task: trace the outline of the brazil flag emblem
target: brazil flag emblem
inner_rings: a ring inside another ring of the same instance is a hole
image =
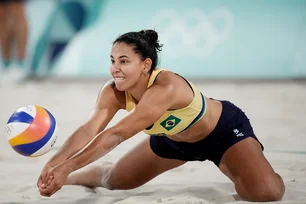
[[[181,119],[178,118],[172,115],[171,115],[159,124],[164,128],[169,131],[175,127],[176,125],[180,123]]]

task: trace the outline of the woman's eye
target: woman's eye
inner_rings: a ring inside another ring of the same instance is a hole
[[[111,60],[112,65],[114,62],[114,60]]]
[[[128,62],[125,60],[120,61],[123,63],[121,64],[126,64]]]

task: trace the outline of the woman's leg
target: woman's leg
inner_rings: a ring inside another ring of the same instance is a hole
[[[107,163],[100,165],[94,164],[87,167],[71,174],[67,179],[65,185],[82,185],[92,187],[97,187],[101,186],[112,190],[115,189],[132,189],[140,186],[144,184],[158,175],[166,171],[179,166],[185,163],[185,161],[176,160],[172,159],[168,159],[162,158],[158,156],[151,150],[150,143],[150,136],[142,142],[129,152],[123,157],[115,164]]]
[[[14,25],[12,30],[15,41],[17,44],[17,51],[18,49],[17,55],[19,62],[23,62],[25,58],[26,48],[28,36],[28,26],[26,17],[25,13],[24,2],[22,1],[18,1],[10,4],[10,11],[11,15],[14,19]]]
[[[229,148],[224,154],[219,165],[220,170],[226,175],[234,182],[236,191],[240,197],[244,200],[256,202],[261,202],[276,201],[281,200],[283,196],[285,191],[285,187],[282,179],[273,169],[265,157],[262,151],[260,144],[252,137],[248,137]]]
[[[11,46],[11,28],[9,19],[10,17],[9,8],[9,4],[7,3],[0,3],[0,31],[1,53],[3,61],[5,66],[8,66],[8,64],[11,59],[10,60]]]

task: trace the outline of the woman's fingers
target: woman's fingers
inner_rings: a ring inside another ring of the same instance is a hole
[[[47,186],[49,186],[51,183],[54,177],[53,175],[50,175],[47,182]]]
[[[37,182],[37,187],[40,187],[42,184],[42,179],[41,175],[40,175]]]
[[[48,173],[49,172],[42,172],[42,176],[41,174],[42,180],[42,184],[46,184]]]

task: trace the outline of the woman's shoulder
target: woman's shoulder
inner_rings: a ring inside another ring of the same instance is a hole
[[[104,84],[99,93],[99,95],[103,95],[103,100],[111,100],[112,103],[118,103],[118,105],[122,108],[126,107],[125,106],[125,93],[124,91],[120,91],[116,88],[115,83],[113,79],[109,80]]]
[[[174,85],[180,81],[183,77],[182,77],[176,73],[170,70],[164,69],[158,74],[158,75],[155,80],[155,83],[153,84],[160,84],[158,85],[164,84],[162,85],[170,84],[168,85],[174,84]]]
[[[156,75],[155,83],[158,84],[171,84],[173,78],[174,79],[176,75],[176,74],[170,70],[165,69],[161,69],[160,74],[159,72],[157,76]]]

